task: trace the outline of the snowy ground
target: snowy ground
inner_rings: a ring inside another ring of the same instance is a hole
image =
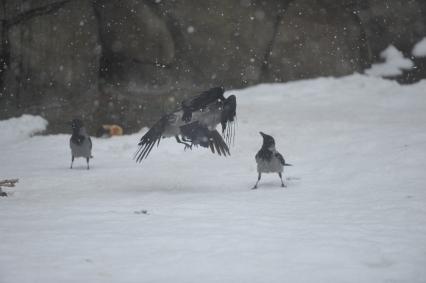
[[[272,85],[262,85],[239,91],[230,91],[238,96],[238,123],[236,143],[229,158],[218,157],[203,149],[186,152],[173,140],[163,140],[143,164],[136,164],[132,159],[140,134],[109,139],[94,139],[92,169],[88,171],[82,159],[76,161],[74,170],[69,170],[70,156],[67,135],[25,137],[33,130],[44,127],[43,122],[26,117],[16,120],[0,121],[0,178],[21,178],[16,188],[6,190],[11,196],[0,199],[0,283],[53,282],[379,282],[426,282],[426,81],[404,87],[391,81],[357,75],[338,79],[327,78]],[[250,190],[256,179],[254,155],[261,145],[260,130],[275,137],[278,148],[292,167],[286,168],[287,188],[280,188],[278,176],[265,174],[258,190]]]

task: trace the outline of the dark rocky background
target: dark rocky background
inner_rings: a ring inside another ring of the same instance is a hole
[[[240,88],[263,82],[278,82],[323,76],[341,76],[362,71],[378,59],[381,51],[392,43],[409,58],[414,44],[426,36],[426,0],[420,0],[216,0],[0,0],[0,120],[26,113],[41,115],[50,121],[49,132],[68,132],[67,121],[74,117],[82,117],[93,132],[101,123],[116,123],[123,126],[126,132],[139,130],[141,126],[149,125],[163,113],[176,106],[177,101],[213,86],[223,85],[227,88]],[[417,68],[396,79],[403,83],[410,83],[426,77],[424,60],[414,58]]]

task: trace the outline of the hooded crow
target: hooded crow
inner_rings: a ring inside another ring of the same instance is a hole
[[[92,148],[92,142],[90,137],[87,133],[85,129],[81,120],[77,119],[74,119],[71,121],[72,135],[70,139],[70,144],[72,159],[70,169],[72,169],[73,163],[75,158],[81,157],[86,158],[87,164],[87,169],[90,169],[89,164],[89,159],[92,158],[91,152]]]
[[[163,116],[153,126],[141,139],[139,143],[139,148],[135,154],[136,161],[140,162],[148,156],[155,144],[159,145],[161,138],[175,137],[176,141],[185,145],[185,149],[200,145],[200,146],[210,148],[213,153],[217,153],[225,156],[230,155],[228,144],[233,140],[235,133],[234,121],[236,116],[236,99],[234,95],[230,95],[227,99],[223,95],[224,91],[224,87],[219,87],[208,90],[193,98],[183,101],[180,108],[173,112]],[[219,123],[222,127],[222,134],[226,141],[222,137],[215,129]]]
[[[236,117],[236,98],[233,94],[226,98],[224,97],[225,87],[214,87],[192,98],[185,100],[181,103],[182,111],[182,121],[186,123],[197,121],[203,126],[213,129],[220,123],[222,127],[222,134],[229,145],[232,142],[235,135],[234,121]]]
[[[261,178],[261,173],[278,173],[281,180],[281,186],[286,187],[283,181],[282,177],[282,173],[285,166],[293,166],[290,164],[286,163],[282,155],[276,150],[275,145],[275,141],[273,137],[262,132],[260,132],[263,138],[263,143],[261,148],[256,155],[255,158],[257,165],[258,179],[255,185],[252,189],[257,189],[257,186]]]

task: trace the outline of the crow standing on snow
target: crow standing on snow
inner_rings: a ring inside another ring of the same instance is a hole
[[[87,164],[87,169],[89,169],[89,159],[92,158],[91,154],[92,146],[92,142],[83,125],[82,121],[78,119],[73,119],[71,123],[72,131],[72,135],[70,139],[70,144],[72,159],[70,169],[72,169],[73,164],[75,157],[82,157],[86,158]]]
[[[202,93],[197,96],[182,102],[180,108],[173,112],[165,115],[142,137],[139,143],[139,148],[135,154],[136,161],[140,162],[148,156],[155,144],[159,145],[161,138],[175,137],[176,141],[185,145],[185,149],[188,148],[192,149],[193,145],[210,148],[213,153],[217,152],[220,155],[230,155],[228,144],[232,141],[235,133],[233,124],[236,114],[236,98],[233,94],[226,98],[223,96],[224,92],[224,87],[216,87]],[[226,143],[216,128],[219,123],[222,127],[222,134],[226,141]]]
[[[258,179],[253,189],[257,189],[257,186],[261,178],[261,173],[278,173],[281,180],[281,186],[285,187],[282,177],[282,173],[285,166],[292,166],[291,164],[287,164],[284,159],[282,155],[276,150],[275,145],[275,141],[273,137],[260,132],[263,138],[263,142],[262,147],[258,152],[255,157],[257,165]]]

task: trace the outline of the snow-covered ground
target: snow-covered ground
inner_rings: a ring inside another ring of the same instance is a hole
[[[404,86],[391,81],[360,75],[353,75],[342,78],[323,78],[282,84],[262,85],[226,93],[238,95],[238,126],[235,146],[231,148],[232,156],[228,158],[219,157],[202,148],[187,152],[173,140],[164,140],[141,165],[132,160],[140,134],[106,139],[95,139],[91,170],[86,170],[84,159],[75,160],[75,169],[70,170],[69,135],[29,136],[30,132],[44,127],[43,121],[35,118],[33,127],[29,126],[30,117],[0,122],[0,178],[21,178],[16,188],[6,190],[11,196],[0,199],[0,283],[53,282],[369,282],[426,282],[426,81]],[[286,167],[287,188],[281,188],[277,175],[264,175],[258,190],[250,190],[256,179],[255,155],[262,142],[259,131],[274,135],[279,150],[293,167]]]

